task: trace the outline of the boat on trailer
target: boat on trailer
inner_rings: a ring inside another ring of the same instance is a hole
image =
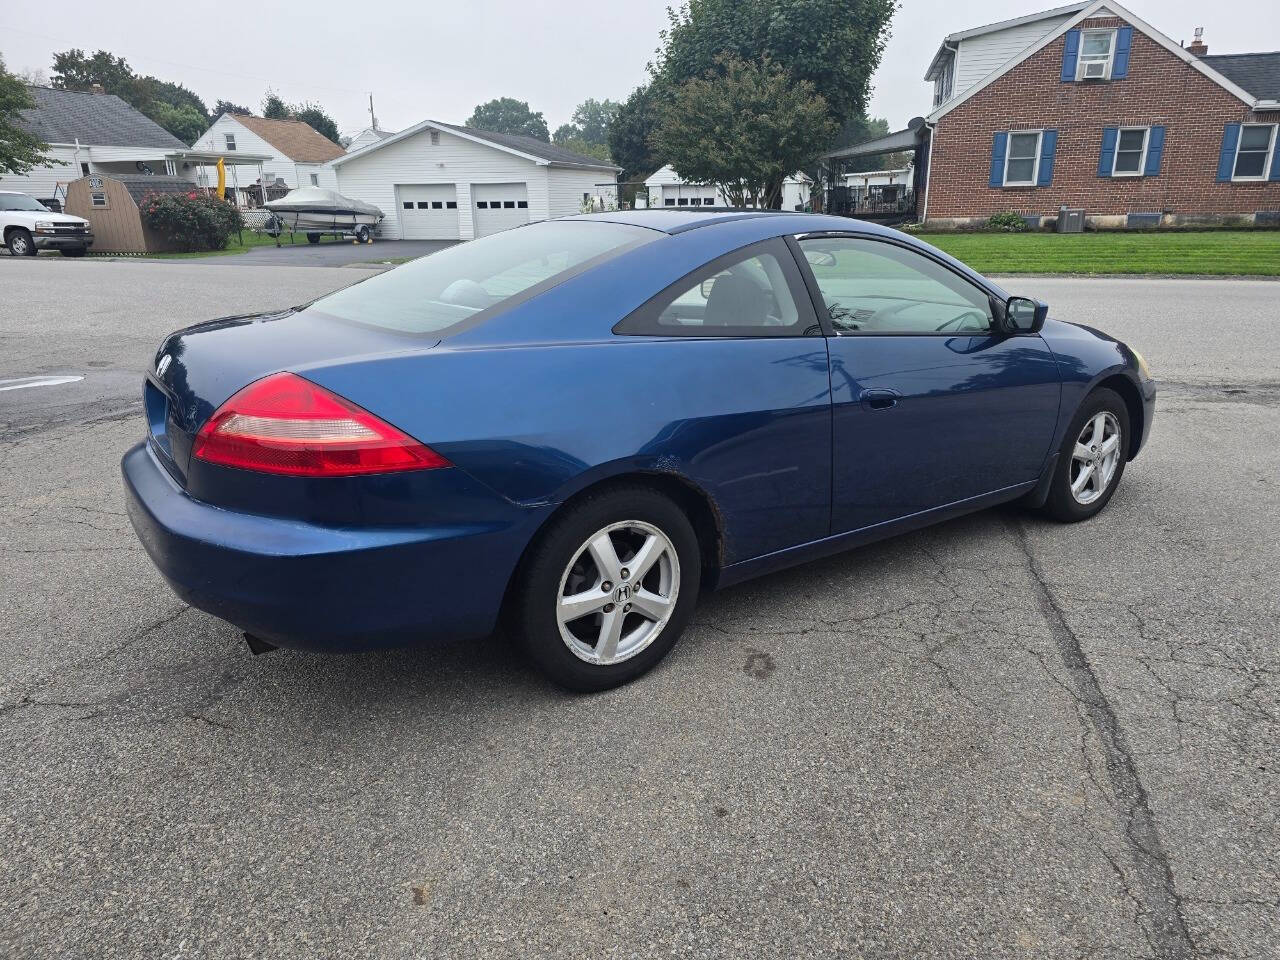
[[[380,208],[362,201],[347,197],[337,192],[316,187],[304,187],[292,191],[280,199],[267,202],[264,207],[274,215],[282,228],[306,234],[310,243],[318,242],[322,234],[337,234],[354,237],[361,242],[367,242],[384,216]]]

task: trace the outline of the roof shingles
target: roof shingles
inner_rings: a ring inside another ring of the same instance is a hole
[[[71,144],[77,141],[86,146],[145,147],[167,151],[187,149],[187,145],[150,119],[115,95],[87,93],[33,86],[28,89],[37,106],[19,111],[18,124],[27,132],[49,143]]]
[[[1200,58],[1203,63],[1229,79],[1239,87],[1260,100],[1280,100],[1280,51],[1275,52],[1223,55],[1207,55]]]
[[[282,120],[236,114],[234,119],[266,141],[295,163],[324,163],[344,155],[345,151],[341,146],[331,141],[304,122],[295,120]]]

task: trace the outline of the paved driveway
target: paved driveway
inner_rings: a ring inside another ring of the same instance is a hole
[[[163,332],[201,317],[294,303],[364,275],[351,269],[0,260],[0,378],[84,375],[76,383],[0,392],[0,892],[0,956],[431,957],[1258,957],[1280,955],[1280,831],[1276,759],[1280,752],[1280,348],[1277,284],[1188,281],[1019,280],[1009,287],[1046,296],[1060,316],[1081,318],[1132,340],[1164,381],[1152,442],[1100,519],[1070,528],[997,509],[706,597],[688,634],[658,670],[629,687],[595,696],[564,696],[529,673],[501,638],[346,658],[279,652],[253,659],[234,629],[175,600],[145,557],[124,518],[117,460],[143,434],[136,384]]]

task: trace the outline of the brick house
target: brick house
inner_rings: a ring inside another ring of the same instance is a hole
[[[1055,224],[1059,207],[1083,208],[1090,226],[1119,228],[1214,223],[1280,223],[1280,53],[1209,56],[1199,37],[1186,49],[1116,3],[1094,0],[948,36],[925,77],[935,83],[935,109],[909,130],[881,139],[912,137],[917,155],[917,216],[936,228],[971,226],[1001,211],[1017,213],[1034,225]]]

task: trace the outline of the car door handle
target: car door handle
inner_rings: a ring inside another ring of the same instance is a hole
[[[896,406],[902,395],[898,391],[885,388],[863,390],[860,396],[861,403],[866,409],[875,410],[886,409]]]

